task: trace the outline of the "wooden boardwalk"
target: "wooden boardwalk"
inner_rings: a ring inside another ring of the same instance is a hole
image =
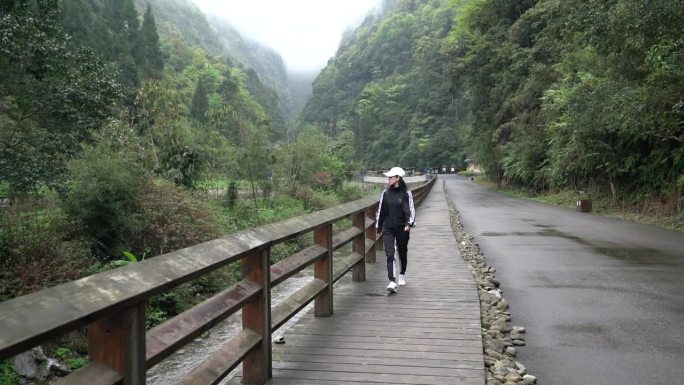
[[[386,384],[485,385],[481,336],[479,302],[475,283],[460,254],[450,226],[448,208],[441,184],[437,183],[417,212],[417,227],[412,230],[408,256],[407,285],[400,288],[397,294],[388,294],[384,252],[378,250],[376,264],[366,266],[366,282],[352,282],[350,273],[339,280],[334,289],[334,314],[329,317],[314,317],[311,310],[284,333],[285,344],[273,346],[273,376],[268,385],[323,385]],[[231,384],[240,384],[240,377],[232,379]]]

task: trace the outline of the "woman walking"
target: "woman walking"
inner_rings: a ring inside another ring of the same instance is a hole
[[[381,193],[376,219],[376,231],[382,234],[384,248],[387,259],[387,268],[389,283],[386,289],[391,293],[397,292],[397,286],[406,285],[405,276],[407,264],[407,247],[409,239],[410,229],[415,225],[415,210],[412,193],[408,189],[403,179],[405,172],[401,167],[393,167],[387,172],[383,174],[388,177],[388,187]],[[400,264],[400,268],[396,269],[396,254],[398,254]],[[397,269],[399,272],[397,281]]]

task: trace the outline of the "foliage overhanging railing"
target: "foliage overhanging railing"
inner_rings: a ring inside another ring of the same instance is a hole
[[[263,384],[271,377],[271,334],[313,300],[315,316],[330,316],[333,312],[333,283],[351,270],[355,281],[365,281],[365,262],[374,263],[377,238],[374,224],[378,201],[376,195],[276,223],[244,231],[123,267],[94,275],[0,303],[0,361],[87,325],[89,363],[56,383],[78,385],[145,384],[146,371],[233,313],[242,310],[243,329],[184,377],[178,384],[216,384],[242,361],[244,383]],[[152,297],[234,262],[241,261],[244,278],[238,283],[171,319],[149,330],[145,331],[145,310],[147,301]],[[275,306],[271,306],[270,289],[313,263],[314,280]],[[270,251],[272,246],[313,231],[315,244],[275,264],[270,265]],[[433,177],[427,183],[412,189],[416,205],[420,204],[434,183]],[[350,217],[353,225],[350,229],[333,234],[333,223]],[[350,243],[352,247],[349,255],[333,258],[333,252]]]

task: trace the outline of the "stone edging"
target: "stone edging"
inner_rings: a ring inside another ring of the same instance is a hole
[[[474,237],[465,232],[458,213],[445,188],[444,192],[448,204],[452,229],[462,255],[477,284],[481,315],[483,351],[486,376],[486,385],[530,385],[536,383],[537,378],[529,373],[524,365],[514,360],[517,353],[517,346],[525,345],[524,338],[525,328],[521,326],[510,326],[511,319],[507,301],[501,295],[500,283],[496,278],[494,274],[496,270],[487,264],[478,244],[474,242]]]

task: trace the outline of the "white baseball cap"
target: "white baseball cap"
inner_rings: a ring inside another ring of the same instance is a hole
[[[383,173],[384,175],[388,177],[397,176],[402,177],[405,175],[405,171],[402,168],[398,167],[393,167],[387,172]]]

